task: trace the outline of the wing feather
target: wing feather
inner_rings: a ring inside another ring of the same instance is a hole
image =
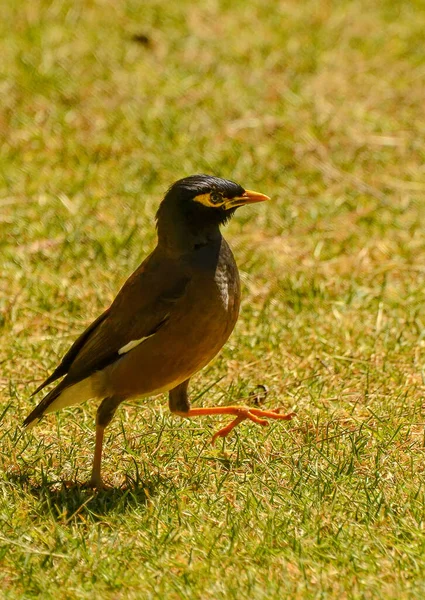
[[[101,322],[105,320],[109,314],[110,308],[108,308],[105,312],[100,315],[96,320],[91,323],[72,345],[58,366],[53,372],[31,395],[31,397],[35,395],[48,385],[64,375],[68,373],[69,368],[89,337],[95,330],[99,326]]]
[[[46,396],[25,420],[26,425],[36,418],[42,416],[46,409],[58,396],[62,391],[110,365],[121,358],[119,351],[132,341],[151,336],[157,332],[168,320],[173,318],[173,306],[184,297],[190,278],[178,262],[162,256],[157,256],[157,248],[140,266],[126,282],[109,308],[92,323],[74,343],[65,355],[58,367],[52,373],[37,389],[33,395],[60,377],[66,375],[64,379]]]

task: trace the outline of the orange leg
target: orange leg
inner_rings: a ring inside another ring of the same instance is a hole
[[[227,407],[193,408],[186,412],[180,411],[173,412],[183,417],[191,417],[207,415],[233,415],[237,417],[230,423],[215,433],[211,441],[213,445],[217,437],[225,437],[238,425],[243,421],[247,419],[263,426],[267,426],[269,422],[264,419],[291,420],[295,413],[284,414],[280,414],[278,409],[268,411],[255,408],[232,406]]]
[[[95,449],[92,470],[91,478],[87,485],[89,487],[97,489],[104,489],[105,487],[101,475],[101,465],[103,442],[104,433],[105,427],[97,423],[96,426],[96,430]]]
[[[101,465],[103,445],[104,433],[105,429],[113,418],[117,408],[122,401],[122,398],[115,396],[110,396],[103,399],[102,403],[99,405],[96,416],[96,428],[95,449],[91,477],[87,485],[88,486],[99,490],[102,489],[107,489],[101,477]]]

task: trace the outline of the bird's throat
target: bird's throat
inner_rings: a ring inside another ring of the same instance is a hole
[[[171,209],[175,207],[163,207],[169,210],[159,210],[157,218],[158,241],[158,245],[171,251],[180,254],[184,254],[191,251],[208,245],[217,243],[221,239],[220,226],[220,220],[214,218],[209,214],[201,214],[194,212],[187,214]]]

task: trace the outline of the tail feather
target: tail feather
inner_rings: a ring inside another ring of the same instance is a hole
[[[51,383],[55,381],[62,376],[66,374],[67,371],[65,367],[61,364],[60,364],[51,375],[38,386],[36,390],[32,393],[30,397],[32,397],[39,393],[40,391]]]
[[[63,390],[67,386],[62,386],[62,382],[48,393],[26,418],[23,423],[23,426],[26,427],[30,426],[36,419],[40,420],[45,411],[52,402],[59,397]]]
[[[100,374],[96,373],[76,383],[69,382],[66,378],[59,383],[52,391],[47,394],[22,423],[24,427],[28,427],[37,419],[39,420],[44,415],[68,406],[77,405],[93,398],[102,397],[99,392],[99,384]]]
[[[61,362],[47,379],[41,383],[31,395],[31,397],[35,395],[48,385],[68,373],[75,359],[91,335],[106,318],[110,312],[110,308],[109,308],[101,314],[96,320],[92,322],[80,336],[72,345],[68,351],[64,356]]]

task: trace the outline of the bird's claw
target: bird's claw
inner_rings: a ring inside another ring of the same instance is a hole
[[[251,420],[253,422],[263,426],[268,426],[269,424],[266,419],[260,417],[283,420],[290,420],[297,414],[294,412],[286,414],[280,414],[281,408],[273,409],[268,411],[254,408],[237,407],[233,414],[237,415],[235,419],[226,426],[222,428],[214,434],[210,442],[214,444],[217,438],[220,437],[224,438],[238,425],[243,421],[247,419]]]

